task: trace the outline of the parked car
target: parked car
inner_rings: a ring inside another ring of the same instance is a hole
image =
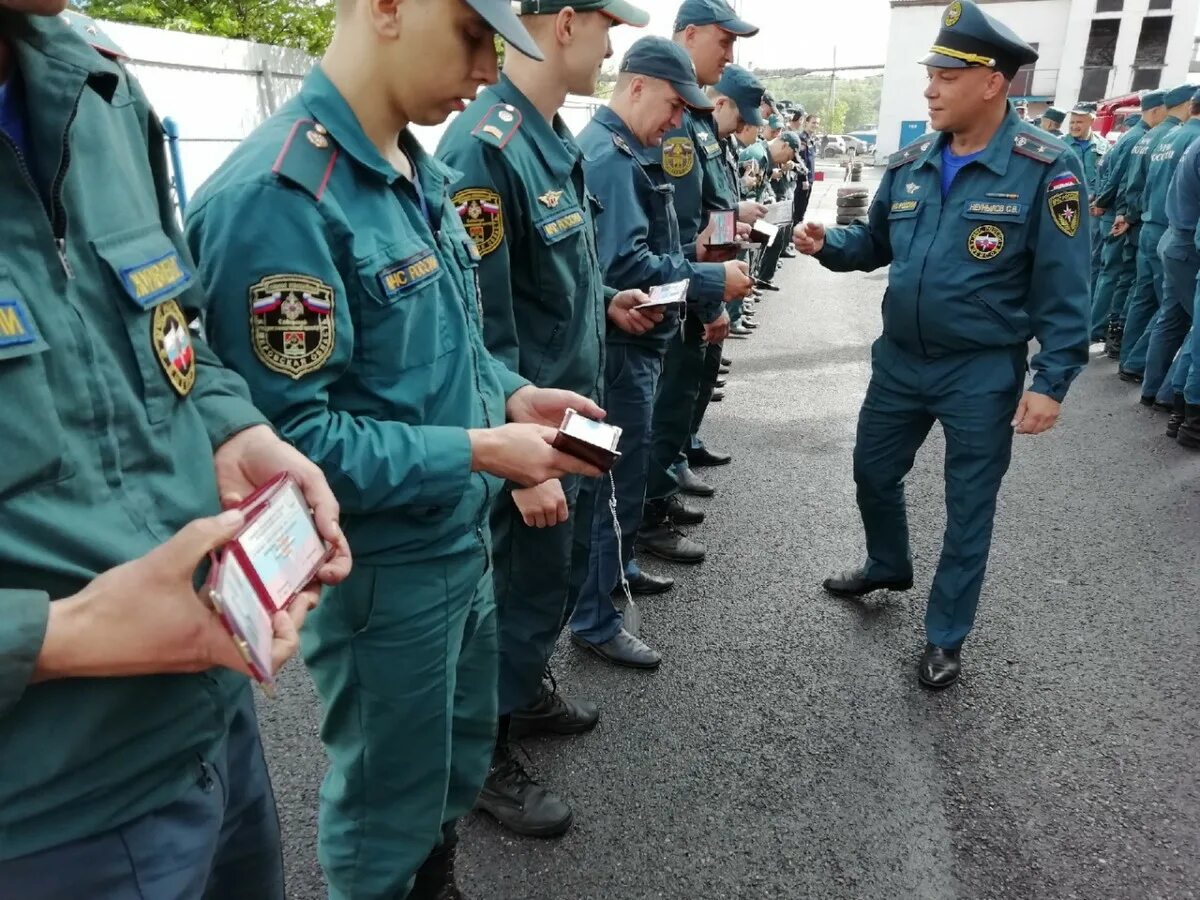
[[[866,141],[852,135],[848,134],[840,136],[844,142],[847,153],[853,153],[857,155],[864,155],[870,152],[871,148]]]
[[[846,153],[846,143],[840,135],[827,135],[822,138],[822,146],[821,155],[824,157],[833,157],[842,155]]]

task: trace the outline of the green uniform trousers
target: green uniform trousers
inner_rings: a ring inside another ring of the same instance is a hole
[[[500,496],[492,513],[491,522],[494,546],[495,588],[499,627],[499,714],[506,715],[532,704],[539,695],[543,674],[570,610],[571,598],[571,572],[577,497],[580,484],[578,476],[566,476],[561,480],[569,511],[569,521],[554,527],[541,529],[526,526],[508,490]]]
[[[443,829],[472,809],[489,769],[495,740],[497,641],[493,580],[486,544],[474,550],[437,559],[392,565],[356,564],[348,580],[330,591],[303,629],[302,650],[325,710],[320,733],[331,763],[320,792],[318,856],[328,881],[330,900],[390,900],[407,896],[414,874],[442,839]]]

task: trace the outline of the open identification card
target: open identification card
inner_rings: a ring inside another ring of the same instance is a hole
[[[286,608],[315,576],[321,565],[330,557],[332,550],[321,538],[299,485],[289,474],[283,472],[240,505],[247,519],[243,529],[215,555],[207,583],[208,595],[223,624],[247,662],[253,676],[271,696],[275,682],[271,667],[272,615]]]
[[[686,303],[688,288],[690,284],[690,279],[683,280],[653,287],[648,292],[649,300],[634,308],[643,309],[659,306],[682,305]]]
[[[609,471],[621,455],[616,449],[622,433],[621,428],[587,418],[573,410],[568,410],[552,445],[557,449],[593,465],[605,472]]]
[[[711,250],[725,252],[747,249],[753,245],[737,238],[737,214],[735,210],[711,211],[709,222],[713,229],[709,240],[706,246]]]
[[[765,244],[770,244],[775,240],[779,230],[778,226],[769,222],[764,219],[760,219],[752,226],[751,239],[757,242]]]

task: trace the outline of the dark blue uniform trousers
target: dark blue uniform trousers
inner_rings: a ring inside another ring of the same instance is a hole
[[[1145,397],[1156,397],[1167,378],[1167,373],[1191,327],[1197,274],[1200,270],[1200,253],[1196,250],[1191,233],[1169,227],[1159,244],[1163,275],[1162,282],[1162,306],[1151,327],[1146,360],[1142,393]]]
[[[1159,243],[1166,231],[1166,227],[1157,223],[1147,222],[1141,225],[1136,266],[1136,279],[1128,302],[1120,364],[1127,371],[1142,373],[1145,369],[1151,325],[1162,304],[1163,265],[1158,250]]]
[[[874,580],[905,580],[913,574],[903,483],[935,420],[941,422],[946,439],[945,478],[947,521],[943,547],[926,614],[926,631],[929,642],[945,648],[959,648],[973,625],[989,553],[997,493],[1010,462],[1013,431],[1011,424],[1023,387],[1026,368],[1026,346],[963,352],[935,359],[909,354],[883,336],[872,346],[872,376],[859,418],[854,464],[857,498],[866,534],[867,555],[866,576]]]
[[[653,409],[650,456],[645,493],[647,500],[661,500],[678,493],[679,488],[672,471],[680,456],[688,447],[693,430],[697,402],[705,375],[707,353],[703,325],[694,315],[688,315],[679,334],[674,337],[666,352]],[[622,448],[626,438],[622,435]]]
[[[621,552],[618,556],[611,507],[612,491],[608,477],[587,481],[580,490],[579,515],[590,520],[590,530],[576,529],[576,552],[573,578],[576,601],[570,624],[574,633],[590,643],[602,643],[613,638],[623,627],[623,616],[613,603],[612,592],[619,584],[623,569],[629,564],[641,521],[651,454],[651,433],[655,397],[663,365],[663,350],[638,344],[610,344],[607,351],[605,405],[608,423],[623,428],[619,449],[622,454],[611,471],[616,488],[617,514],[621,539]]]
[[[228,739],[211,760],[197,760],[197,782],[180,798],[163,808],[101,834],[24,857],[0,862],[0,896],[22,900],[61,900],[66,897],[102,900],[284,900],[283,870],[277,813],[261,745],[250,688],[247,684],[232,717]]]
[[[499,714],[508,715],[533,703],[541,690],[542,677],[567,615],[571,592],[570,586],[574,523],[580,480],[577,476],[564,476],[561,481],[570,516],[567,522],[550,528],[539,529],[525,525],[508,489],[499,496],[491,516],[496,602],[499,630]]]

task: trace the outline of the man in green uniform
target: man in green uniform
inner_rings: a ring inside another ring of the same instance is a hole
[[[707,356],[706,345],[718,345],[727,337],[730,320],[724,302],[746,296],[752,287],[746,263],[731,260],[724,266],[699,266],[689,290],[689,313],[678,336],[668,348],[655,401],[650,466],[647,480],[644,524],[639,533],[638,549],[674,562],[699,563],[706,557],[706,547],[682,534],[676,526],[697,520],[697,513],[682,503],[680,492],[710,497],[715,491],[691,470],[684,455],[689,446],[703,384],[709,384],[709,392],[703,399],[706,407],[720,359]],[[710,111],[687,110],[680,126],[667,134],[662,144],[662,169],[671,179],[681,238],[688,259],[697,259],[697,242],[713,211],[738,209],[738,199],[722,173],[723,156]],[[689,54],[701,87],[716,85],[726,65],[733,62],[733,47],[738,38],[755,35],[758,29],[739,18],[725,0],[685,0],[676,15],[673,40]]]
[[[1048,132],[1056,137],[1063,138],[1061,128],[1066,118],[1066,114],[1061,110],[1054,107],[1049,107],[1043,114],[1038,123],[1039,127]]]
[[[1138,251],[1135,282],[1126,302],[1122,345],[1118,373],[1123,380],[1142,384],[1145,365],[1149,326],[1161,305],[1163,268],[1157,245],[1166,232],[1165,194],[1177,157],[1168,151],[1182,121],[1190,116],[1191,97],[1196,88],[1186,83],[1165,92],[1164,99],[1167,116],[1146,135],[1144,153],[1136,154],[1118,203],[1114,229],[1118,233],[1137,225]]]
[[[1099,190],[1100,166],[1109,148],[1108,141],[1091,130],[1097,106],[1093,103],[1079,103],[1071,111],[1068,125],[1069,133],[1068,144],[1079,156],[1082,162],[1089,199],[1089,227],[1092,243],[1091,275],[1093,286],[1099,275],[1103,244],[1102,217],[1090,213],[1091,205]]]
[[[1104,237],[1100,273],[1093,285],[1092,298],[1091,335],[1093,341],[1106,341],[1109,357],[1119,352],[1120,340],[1119,310],[1115,308],[1114,300],[1119,294],[1122,298],[1132,282],[1136,248],[1130,251],[1127,236],[1113,234],[1116,197],[1128,171],[1133,151],[1147,131],[1166,114],[1162,104],[1163,92],[1154,91],[1141,97],[1142,113],[1136,122],[1131,125],[1101,162],[1097,190],[1092,199],[1092,215],[1101,217],[1101,231]]]
[[[904,479],[935,421],[940,421],[946,434],[946,533],[925,619],[927,642],[918,671],[921,683],[938,689],[952,684],[961,673],[960,648],[973,624],[989,553],[997,493],[1010,461],[1013,432],[1035,435],[1053,427],[1070,384],[1088,361],[1087,327],[1089,246],[1081,163],[1065,146],[1019,120],[1006,97],[1016,70],[1037,60],[1037,51],[969,0],[956,0],[946,8],[937,40],[925,60],[930,80],[925,92],[935,133],[895,153],[871,205],[868,224],[830,230],[810,221],[796,231],[797,248],[835,271],[870,270],[890,264],[882,337],[872,347],[872,377],[859,419],[854,464],[858,503],[866,531],[867,564],[825,580],[828,592],[854,598],[882,589],[909,590],[914,583],[904,499]],[[1033,383],[1025,389],[1028,343],[1034,336],[1041,346],[1031,363]]]
[[[350,563],[337,527],[338,506],[318,468],[274,435],[250,400],[244,385],[187,326],[189,314],[204,304],[170,199],[163,132],[141,89],[119,62],[120,52],[89,19],[64,12],[61,0],[1,0],[0,13],[0,386],[8,406],[0,447],[0,763],[0,895],[27,900],[134,897],[161,900],[246,896],[283,900],[278,826],[244,661],[195,586],[197,568],[245,524],[240,511],[217,515],[284,470],[298,477],[324,536],[343,549],[319,576],[329,583],[346,576]],[[296,631],[318,594],[310,589],[274,619],[273,663],[278,667],[299,645]]]
[[[605,288],[595,246],[594,217],[599,205],[585,187],[581,151],[558,111],[569,94],[592,95],[604,60],[612,55],[609,28],[621,22],[644,27],[650,16],[623,0],[526,0],[521,20],[537,41],[545,61],[509,53],[498,85],[487,88],[449,127],[439,146],[439,159],[464,174],[454,185],[452,199],[481,256],[479,270],[486,346],[507,367],[536,385],[570,390],[600,401],[606,323],[631,334],[642,334],[663,317],[659,309],[651,315],[634,308],[649,297],[637,290],[619,293]],[[532,780],[509,745],[509,734],[581,734],[593,728],[600,716],[594,704],[569,700],[543,685],[543,675],[568,612],[572,542],[579,478],[566,476],[529,489],[507,484],[491,515],[500,650],[499,729],[493,765],[478,805],[515,833],[546,837],[562,834],[573,818],[567,803]]]
[[[571,392],[539,389],[492,357],[483,345],[476,245],[448,197],[457,174],[424,152],[407,125],[435,125],[497,75],[494,30],[506,37],[511,52],[541,55],[505,0],[429,0],[419,3],[345,0],[330,48],[297,95],[248,138],[197,195],[189,210],[188,234],[211,300],[207,329],[222,356],[248,379],[253,396],[283,435],[325,470],[345,512],[344,529],[361,565],[312,617],[302,648],[324,706],[323,739],[332,764],[321,790],[319,855],[334,898],[427,897],[453,888],[454,822],[473,807],[491,761],[496,729],[496,629],[488,515],[505,479],[527,487],[570,473],[597,475],[598,471],[550,447],[566,408],[601,417],[597,404]]]

